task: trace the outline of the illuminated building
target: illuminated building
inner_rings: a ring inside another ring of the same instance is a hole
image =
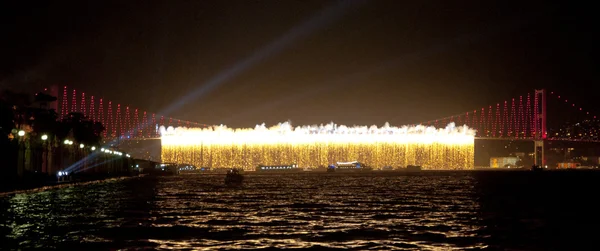
[[[189,163],[196,166],[204,166],[214,168],[227,167],[242,168],[246,170],[255,170],[257,166],[266,165],[272,166],[284,163],[295,163],[301,168],[315,168],[346,161],[358,161],[372,167],[420,165],[425,169],[474,169],[474,139],[475,131],[465,126],[456,127],[453,122],[445,128],[418,126],[391,127],[387,124],[382,127],[370,126],[361,126],[349,127],[332,123],[327,125],[293,127],[288,123],[281,123],[268,129],[264,124],[248,129],[232,129],[225,126],[216,126],[208,128],[161,128],[161,157],[164,162]]]

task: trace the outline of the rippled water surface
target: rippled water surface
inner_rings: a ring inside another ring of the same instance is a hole
[[[543,174],[516,172],[449,172],[412,175],[385,173],[357,174],[319,174],[247,175],[244,186],[239,188],[223,186],[223,175],[190,175],[136,178],[11,195],[0,197],[0,228],[3,249],[52,248],[61,249],[223,249],[298,248],[329,249],[344,248],[380,250],[397,249],[403,250],[454,249],[571,250],[591,246],[599,223],[596,202],[598,173],[547,173]]]

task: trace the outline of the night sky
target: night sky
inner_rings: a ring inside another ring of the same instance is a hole
[[[600,96],[586,86],[598,85],[599,75],[592,6],[555,4],[547,1],[383,1],[203,1],[127,1],[3,1],[0,5],[2,39],[0,39],[0,89],[34,90],[51,84],[71,86],[92,95],[153,112],[165,112],[177,118],[209,124],[225,124],[235,127],[250,127],[263,122],[270,124],[291,120],[295,125],[333,122],[351,125],[381,125],[386,121],[398,125],[439,118],[494,104],[539,88],[548,88],[580,101],[590,110],[600,112],[595,102]]]

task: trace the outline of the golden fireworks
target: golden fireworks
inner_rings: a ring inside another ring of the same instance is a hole
[[[370,126],[372,127],[361,126],[350,127],[332,124],[325,125],[292,127],[289,123],[282,123],[270,128],[258,124],[254,129],[232,129],[222,126],[201,129],[197,128],[161,128],[162,158],[164,162],[186,163],[201,167],[233,167],[254,170],[257,165],[286,165],[294,163],[301,167],[314,168],[331,164],[341,161],[359,161],[374,168],[386,166],[401,167],[409,165],[420,165],[425,169],[472,169],[474,165],[474,139],[475,131],[465,126],[457,127],[452,123],[445,128],[418,126],[390,127],[387,123],[382,127]]]

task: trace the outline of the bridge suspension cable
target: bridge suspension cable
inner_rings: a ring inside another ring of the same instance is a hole
[[[55,86],[49,89],[50,94],[58,98],[55,109],[59,114],[59,119],[66,119],[70,113],[76,112],[82,114],[87,118],[92,121],[101,123],[106,128],[102,135],[106,139],[112,139],[117,138],[126,139],[155,138],[159,137],[158,127],[163,126],[167,127],[171,126],[202,127],[206,127],[209,125],[168,117],[168,123],[164,123],[167,116],[149,112],[141,109],[118,103],[114,104],[112,101],[87,94],[83,91],[79,96],[76,89],[71,89],[67,86],[62,87],[62,95],[58,95],[59,91],[58,87]],[[160,116],[160,121],[157,121],[157,116]],[[172,123],[176,120],[176,124]],[[71,93],[71,98],[68,97]],[[130,111],[133,110],[133,115]]]
[[[597,120],[597,115],[586,109],[578,105],[553,91],[549,92],[539,90],[529,93],[474,110],[420,123],[424,125],[439,127],[443,127],[452,122],[458,125],[466,125],[477,130],[477,138],[534,139],[540,137],[555,137],[560,136],[564,139],[565,137],[556,132],[551,135],[548,134],[551,129],[546,127],[548,112],[552,115],[554,111],[550,110],[546,107],[546,103],[551,104],[562,103],[569,107],[573,108],[570,112],[578,112],[589,120]],[[548,111],[543,112],[546,108]]]

